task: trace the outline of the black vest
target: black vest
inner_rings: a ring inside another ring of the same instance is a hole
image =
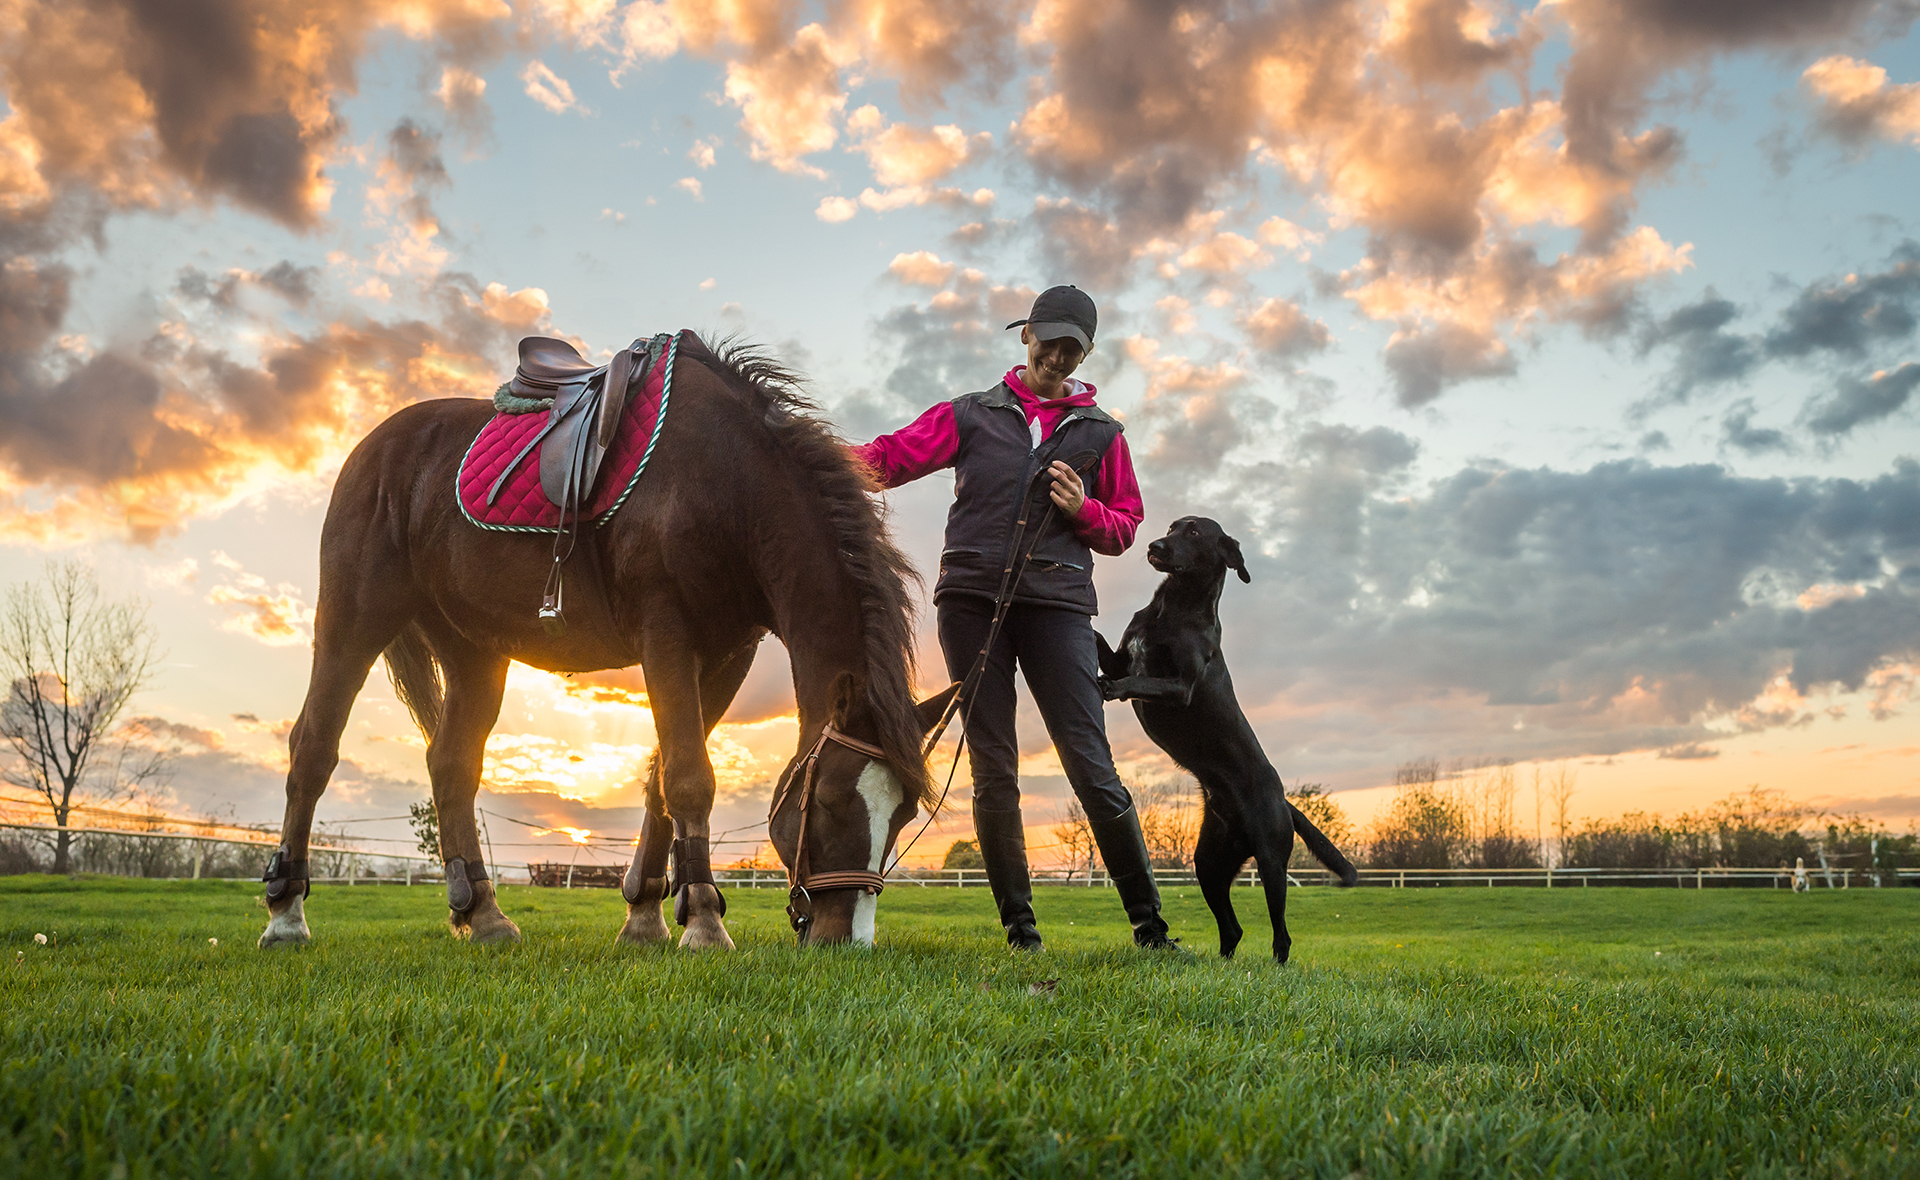
[[[992,390],[963,395],[952,402],[958,441],[955,468],[955,499],[949,513],[935,601],[951,593],[995,597],[1006,570],[1032,547],[1032,555],[1013,590],[1013,602],[1070,609],[1090,616],[1097,613],[1090,550],[1050,501],[1051,480],[1044,473],[1054,459],[1070,463],[1088,486],[1112,442],[1123,431],[1120,423],[1095,406],[1070,407],[1038,448],[1032,446],[1030,428],[1018,397],[1003,383]]]

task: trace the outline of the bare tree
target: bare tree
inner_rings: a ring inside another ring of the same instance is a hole
[[[1549,798],[1553,806],[1554,822],[1556,834],[1556,865],[1565,865],[1571,823],[1570,802],[1575,790],[1577,773],[1562,762],[1548,781]]]
[[[1127,785],[1135,803],[1152,868],[1181,868],[1190,864],[1198,833],[1200,810],[1195,783],[1183,775],[1136,781]]]
[[[1090,823],[1077,800],[1070,801],[1062,822],[1053,825],[1052,832],[1067,856],[1070,879],[1073,872],[1084,869],[1090,882],[1096,865],[1097,849]]]
[[[54,872],[71,872],[70,816],[75,805],[89,797],[108,796],[159,776],[166,753],[136,749],[125,735],[116,749],[109,748],[111,727],[131,697],[149,681],[158,656],[156,633],[147,620],[144,603],[104,601],[92,568],[80,562],[50,564],[40,583],[10,587],[0,627],[0,673],[8,682],[8,696],[0,706],[0,733],[16,755],[0,776],[47,799],[56,825]]]

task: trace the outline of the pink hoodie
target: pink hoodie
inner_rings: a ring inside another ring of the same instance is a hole
[[[1131,544],[1145,511],[1124,434],[1116,435],[1085,489],[1086,499],[1073,524],[1074,531],[1093,551],[1110,556],[1121,555]],[[854,456],[872,469],[885,487],[893,488],[955,464],[959,439],[951,402],[934,405],[906,427],[851,449]],[[1024,366],[1017,366],[1005,375],[1005,382],[1021,403],[1030,425],[1039,423],[1039,438],[1043,441],[1070,407],[1094,405],[1096,388],[1069,378],[1069,395],[1043,401],[1027,388],[1023,380]]]

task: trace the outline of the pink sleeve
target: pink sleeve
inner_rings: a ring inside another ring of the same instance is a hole
[[[1109,556],[1118,556],[1130,547],[1144,515],[1144,506],[1124,435],[1116,435],[1102,459],[1079,515],[1072,523],[1076,534],[1096,552]]]
[[[884,487],[893,488],[954,464],[956,458],[958,438],[952,403],[944,402],[932,407],[911,423],[899,430],[879,437],[867,444],[850,448],[852,455],[875,472]]]

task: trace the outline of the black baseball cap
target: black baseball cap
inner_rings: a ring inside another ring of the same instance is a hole
[[[1084,353],[1092,350],[1097,320],[1097,311],[1093,300],[1075,286],[1066,285],[1049,288],[1037,297],[1027,318],[1008,323],[1007,328],[1028,325],[1040,340],[1070,337],[1080,344]]]

